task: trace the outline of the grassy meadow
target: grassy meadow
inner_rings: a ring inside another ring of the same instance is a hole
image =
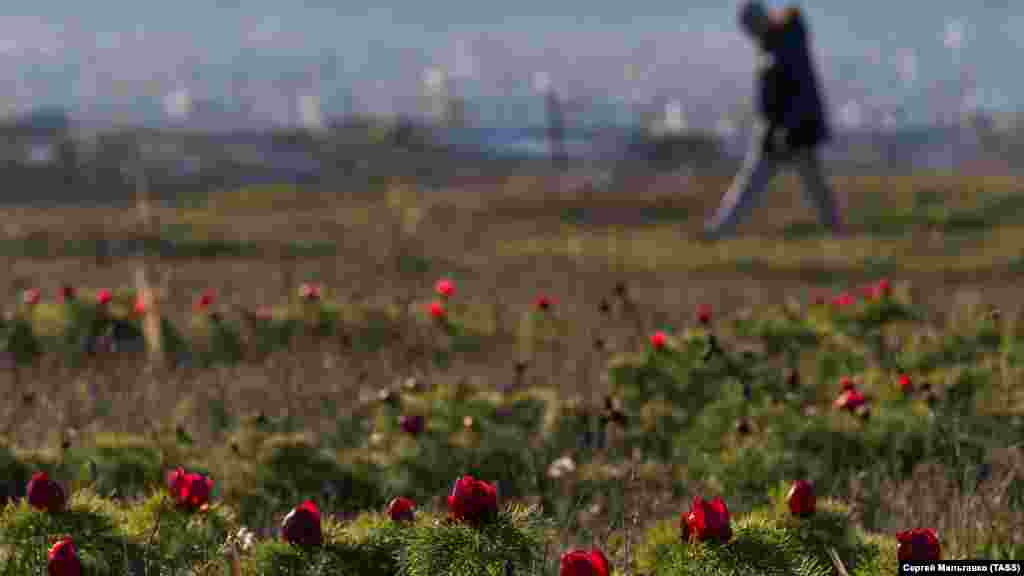
[[[0,574],[38,574],[56,536],[72,534],[88,574],[508,574],[555,574],[560,554],[574,547],[601,547],[617,574],[895,574],[896,532],[924,526],[938,530],[944,558],[1024,559],[1024,330],[1019,324],[1019,281],[1024,273],[1024,194],[1018,178],[940,174],[835,178],[852,236],[834,240],[817,227],[794,178],[780,178],[736,238],[705,245],[694,239],[729,183],[723,178],[697,177],[595,192],[522,176],[475,188],[426,192],[398,179],[380,188],[323,194],[276,185],[181,198],[156,210],[160,238],[139,238],[134,209],[1,208],[0,258],[5,266],[4,368],[0,378],[0,550]],[[143,253],[154,257],[170,367],[150,366],[142,350],[82,354],[69,310],[56,300],[62,284],[74,286],[85,303],[100,289],[114,290],[114,312],[132,322],[133,278]],[[504,513],[496,526],[482,532],[444,524],[445,494],[463,473],[497,483]],[[727,545],[682,543],[678,524],[694,496],[725,498],[732,516],[733,538]],[[209,474],[215,483],[210,510],[194,515],[173,508],[163,474],[179,466]],[[324,512],[325,546],[308,552],[279,541],[283,515],[308,497]],[[45,470],[70,490],[69,511],[52,515],[32,510],[20,498],[34,471]],[[815,481],[820,511],[810,519],[791,518],[784,504],[786,489],[797,478]],[[413,498],[419,511],[413,527],[388,521],[383,508],[396,495]],[[833,406],[845,375],[865,394],[867,411],[845,412]],[[440,277],[456,285],[441,323],[427,313]],[[29,326],[41,353],[14,352],[19,317]],[[218,329],[192,307],[203,290],[213,290]],[[300,283],[322,284],[322,298],[313,305],[298,298]],[[868,298],[862,289],[884,278],[892,284],[891,296]],[[398,424],[405,415],[424,415],[424,431],[411,435]],[[42,289],[42,302],[26,307],[22,292]],[[701,305],[712,310],[707,326],[694,316]],[[652,348],[650,336],[667,334],[665,349]],[[238,544],[242,527],[256,535],[254,543]],[[850,305],[831,302],[844,291],[855,298]],[[913,382],[913,391],[900,390],[901,373]],[[550,309],[537,309],[538,296],[551,298]],[[609,423],[607,401],[622,418]]]

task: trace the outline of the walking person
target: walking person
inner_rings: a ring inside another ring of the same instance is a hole
[[[739,26],[758,44],[761,54],[761,63],[758,72],[758,116],[744,164],[722,201],[713,219],[705,225],[704,240],[715,240],[731,234],[740,220],[748,215],[774,176],[785,166],[795,167],[801,177],[805,195],[815,208],[819,219],[835,235],[842,234],[843,227],[833,194],[826,180],[818,154],[818,148],[831,137],[820,86],[811,57],[806,23],[797,7],[790,7],[781,12],[769,11],[760,1],[746,1],[739,11]]]

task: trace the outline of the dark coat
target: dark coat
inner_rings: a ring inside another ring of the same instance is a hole
[[[796,9],[789,9],[781,22],[775,22],[760,43],[768,62],[760,69],[758,81],[759,93],[758,112],[769,128],[769,136],[779,125],[787,129],[787,145],[792,148],[813,148],[830,139],[831,134],[820,85],[810,53],[807,28],[801,14]]]

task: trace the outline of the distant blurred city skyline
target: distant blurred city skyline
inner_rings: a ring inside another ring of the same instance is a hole
[[[470,116],[485,124],[542,122],[543,104],[536,91],[538,73],[564,96],[593,104],[586,109],[595,121],[627,122],[641,109],[665,108],[686,127],[714,129],[751,94],[754,50],[735,27],[735,1],[652,2],[646,5],[521,1],[511,5],[442,0],[425,5],[392,2],[368,9],[309,1],[288,10],[264,0],[246,2],[245,7],[180,0],[172,5],[149,3],[80,5],[38,0],[18,14],[0,17],[0,108],[19,115],[33,109],[59,107],[85,122],[172,122],[184,101],[216,101],[221,114],[256,123],[296,124],[348,113],[419,114],[425,109],[422,94],[428,69],[444,70],[454,94],[470,101]],[[1024,34],[1024,10],[1009,2],[966,3],[934,0],[927,4],[863,1],[820,0],[799,3],[807,14],[833,121],[847,127],[949,122],[966,109],[1015,110],[1024,98],[1024,78],[1005,69],[1021,49],[1017,39]]]

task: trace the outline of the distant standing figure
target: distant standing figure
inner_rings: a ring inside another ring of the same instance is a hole
[[[704,239],[715,240],[730,234],[741,219],[747,216],[774,176],[785,165],[793,165],[801,175],[805,195],[815,208],[820,221],[835,234],[841,234],[843,228],[833,194],[826,180],[817,151],[819,146],[831,137],[820,86],[810,54],[807,26],[798,8],[790,7],[780,13],[769,10],[757,0],[746,2],[739,11],[739,26],[760,46],[761,62],[758,72],[758,117],[744,164],[725,196],[712,221],[705,225]]]

